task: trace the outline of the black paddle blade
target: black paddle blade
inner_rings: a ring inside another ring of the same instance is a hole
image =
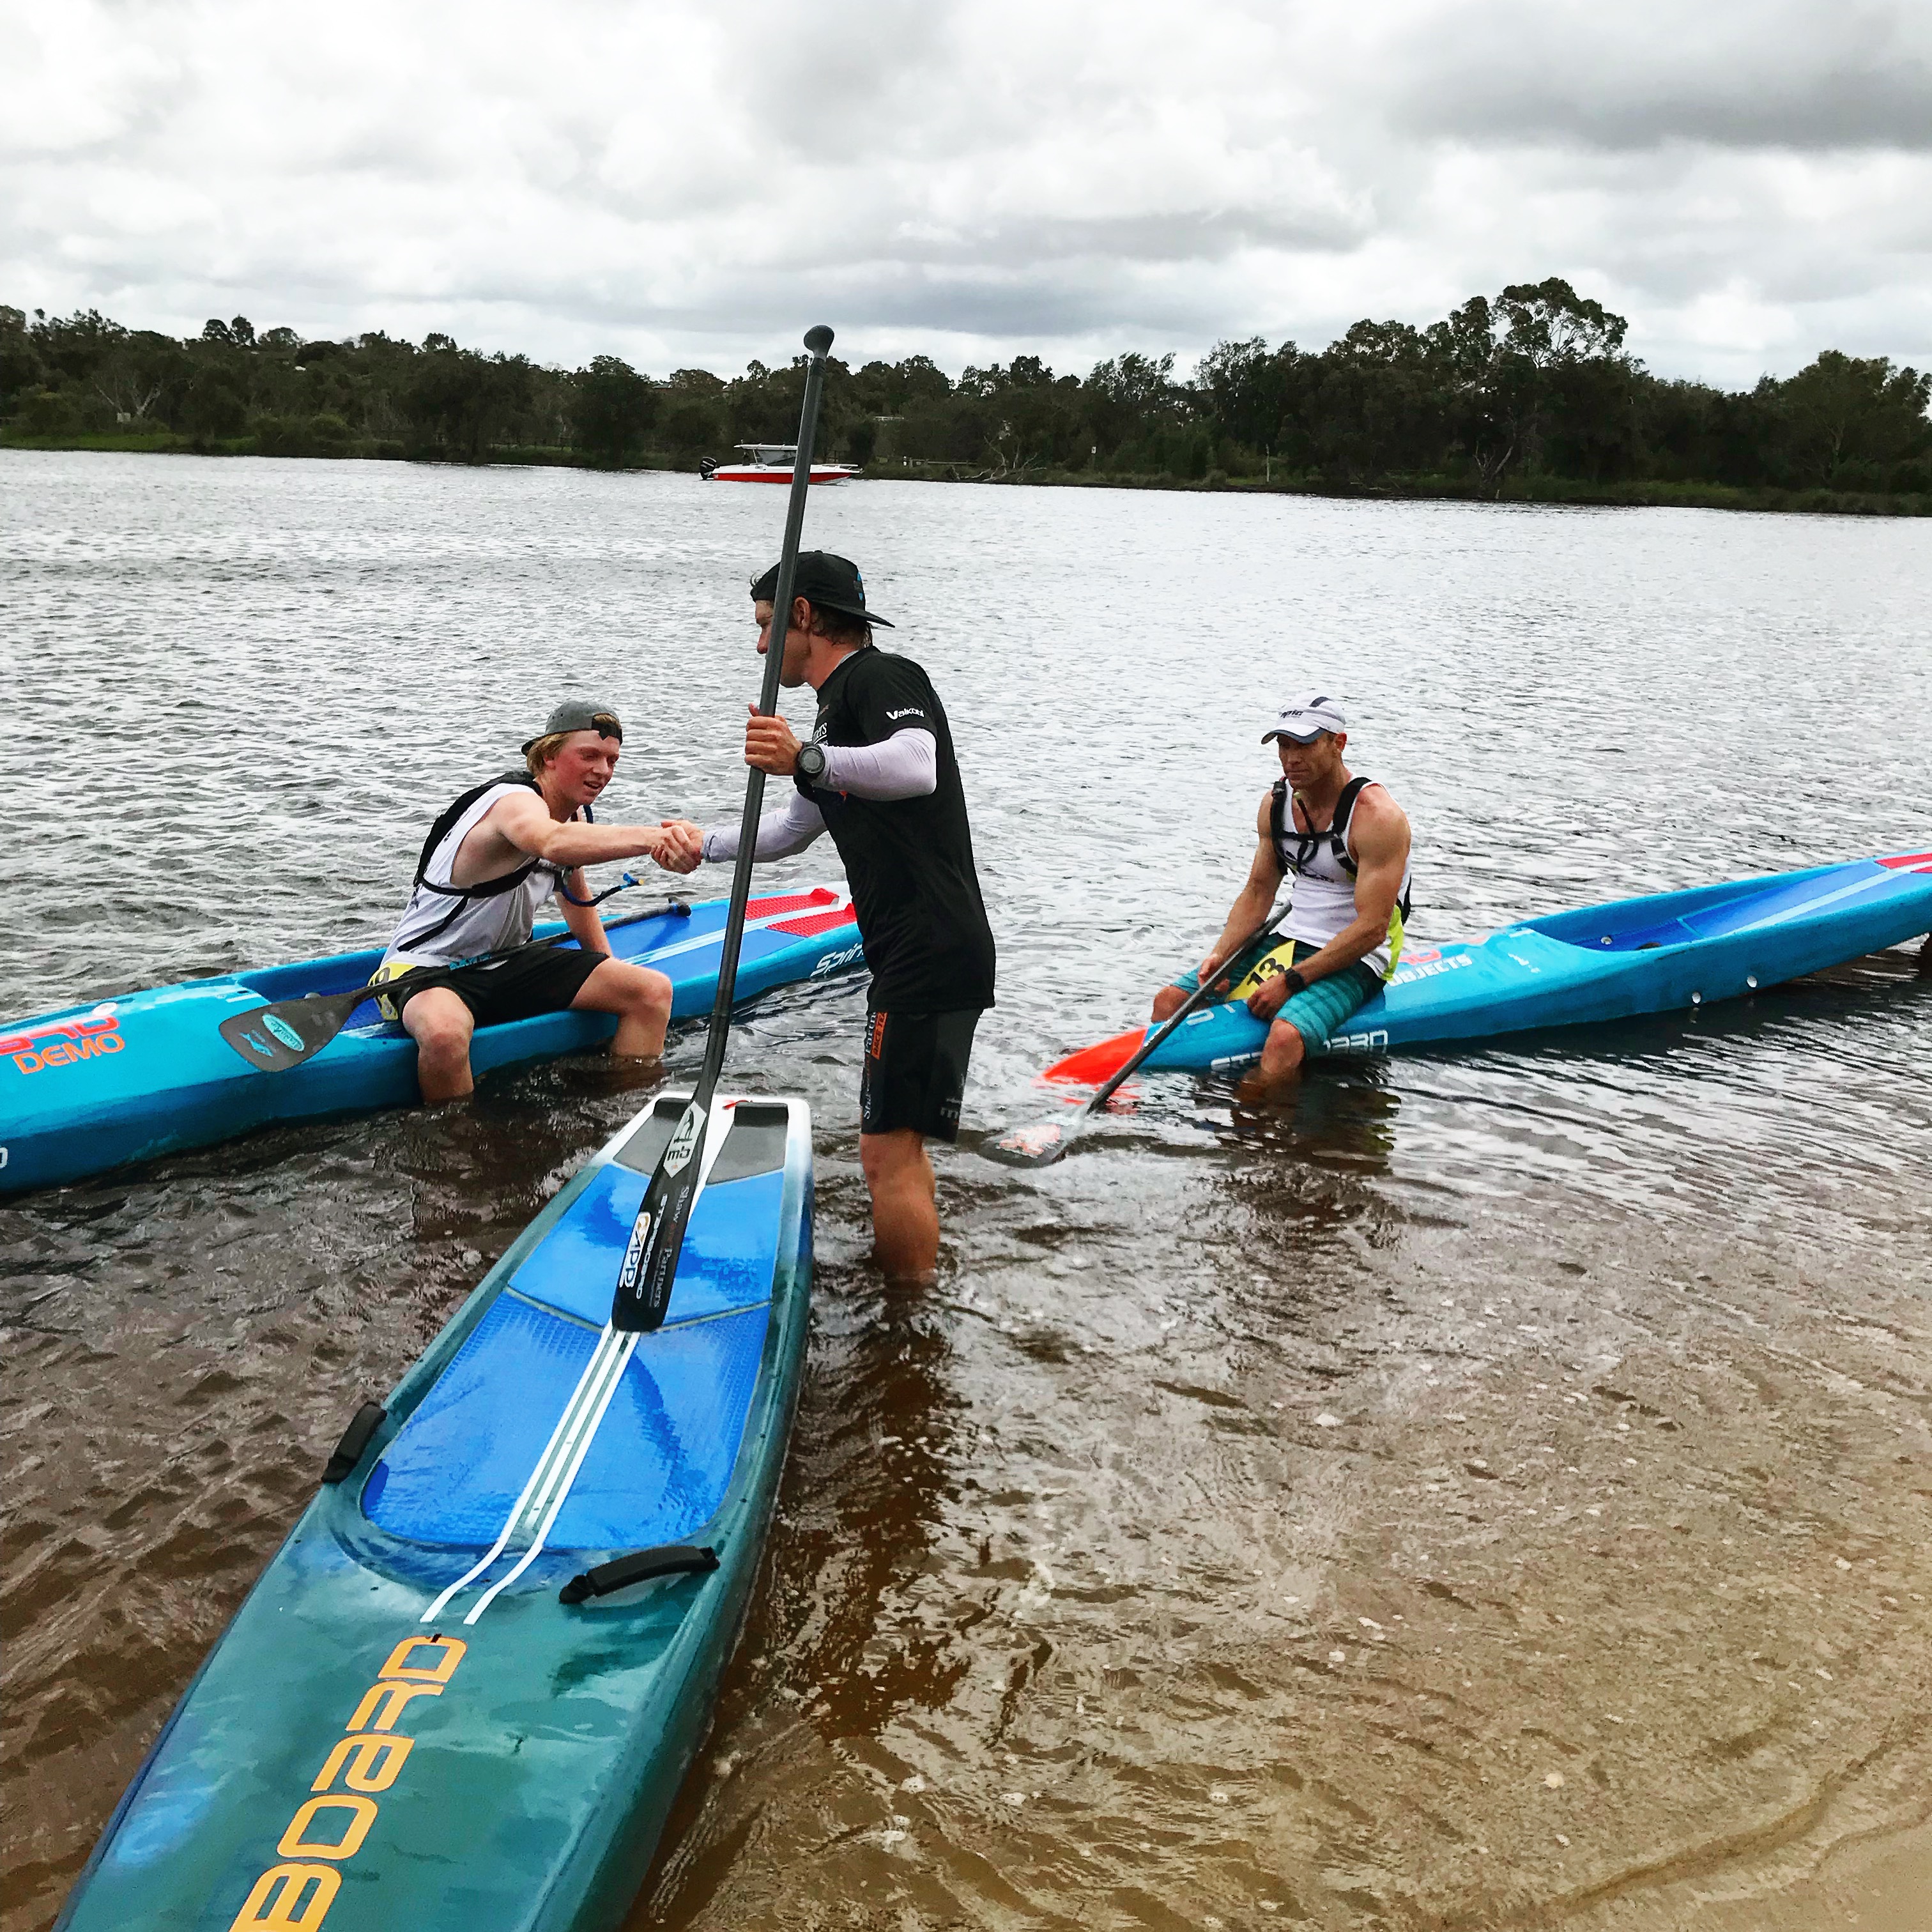
[[[619,1274],[610,1318],[612,1327],[620,1332],[647,1332],[661,1327],[668,1307],[689,1215],[698,1193],[708,1108],[699,1095],[687,1106],[654,1172],[637,1213]]]
[[[1069,1149],[1084,1122],[1083,1118],[1070,1120],[1044,1120],[1011,1130],[996,1139],[982,1142],[978,1150],[984,1157],[1007,1165],[1022,1168],[1040,1168],[1052,1163]]]
[[[285,1070],[305,1062],[335,1037],[356,1008],[377,996],[376,990],[365,987],[325,997],[292,999],[232,1014],[219,1023],[218,1031],[226,1042],[252,1066],[266,1072]]]

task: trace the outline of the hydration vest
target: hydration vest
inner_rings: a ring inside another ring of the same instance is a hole
[[[430,829],[419,854],[412,880],[410,908],[406,908],[391,951],[413,952],[430,949],[472,906],[516,891],[540,870],[549,874],[560,890],[568,869],[532,857],[504,874],[466,886],[442,884],[427,876],[434,856],[460,822],[490,790],[515,784],[540,794],[541,788],[526,770],[512,770],[468,789],[440,813]],[[447,914],[432,924],[402,937],[412,910],[424,893],[450,902]],[[583,814],[588,821],[592,814],[586,806]]]
[[[1308,890],[1294,893],[1294,908],[1283,928],[1291,938],[1318,947],[1333,940],[1355,916],[1352,891],[1360,868],[1347,850],[1347,833],[1354,806],[1362,791],[1376,782],[1364,776],[1350,778],[1339,796],[1330,826],[1320,831],[1303,832],[1292,823],[1290,788],[1286,778],[1276,781],[1272,790],[1270,815],[1271,844],[1284,875],[1302,883]],[[1400,898],[1392,916],[1389,938],[1361,962],[1385,980],[1394,973],[1412,908],[1411,880],[1406,871]]]

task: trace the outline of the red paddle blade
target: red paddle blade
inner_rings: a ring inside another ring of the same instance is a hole
[[[1099,1086],[1118,1071],[1144,1042],[1148,1029],[1142,1027],[1077,1052],[1046,1070],[1042,1078]]]

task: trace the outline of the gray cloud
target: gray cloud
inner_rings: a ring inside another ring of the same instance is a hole
[[[1825,345],[1932,361],[1932,14],[1922,8],[1714,0],[1694,10],[1636,0],[1614,12],[1565,0],[1393,0],[1376,9],[1283,9],[1264,0],[832,0],[809,10],[773,0],[558,0],[549,8],[339,2],[318,34],[311,15],[214,0],[190,10],[0,0],[0,299],[57,310],[94,304],[130,321],[185,331],[218,312],[320,332],[430,330],[565,361],[612,349],[652,369],[772,358],[812,316],[828,315],[854,356],[923,350],[952,366],[1034,351],[1068,368],[1127,348],[1197,353],[1227,335],[1323,342],[1361,314],[1425,320],[1472,292],[1558,273],[1632,318],[1631,346],[1659,370],[1738,382],[1797,367]]]
[[[1439,19],[1414,45],[1394,106],[1399,121],[1418,132],[1491,142],[1515,140],[1618,150],[1645,149],[1668,143],[1787,151],[1932,150],[1932,15],[1922,8],[1766,4],[1754,8],[1602,8],[1517,2]]]

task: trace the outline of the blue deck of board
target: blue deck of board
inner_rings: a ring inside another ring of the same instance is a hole
[[[610,1311],[616,1268],[647,1183],[646,1175],[614,1162],[599,1166],[511,1280],[385,1453],[362,1491],[363,1513],[377,1528],[420,1544],[485,1548],[502,1527],[591,1355]],[[706,1187],[694,1209],[664,1327],[641,1337],[547,1541],[554,1551],[649,1546],[680,1540],[716,1513],[734,1464],[763,1355],[785,1174],[777,1170]]]

